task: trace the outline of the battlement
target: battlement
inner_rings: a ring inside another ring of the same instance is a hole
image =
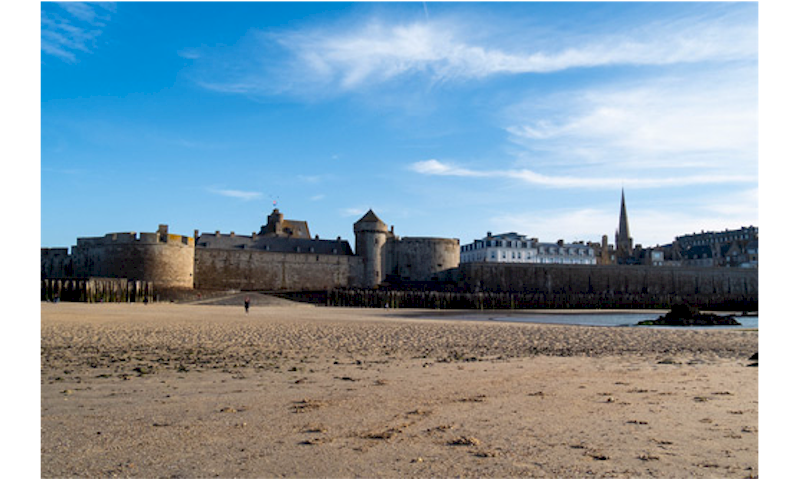
[[[410,243],[414,242],[425,243],[453,244],[458,245],[461,240],[454,238],[428,237],[411,237],[407,236],[403,237],[398,236],[394,236],[391,241],[394,241]]]
[[[68,248],[41,248],[41,255],[44,257],[69,256]]]
[[[166,225],[159,225],[159,231],[154,233],[146,232],[137,233],[135,232],[127,232],[109,233],[102,237],[86,237],[77,239],[77,245],[78,249],[96,247],[132,244],[166,244],[180,246],[194,246],[194,237],[173,234],[169,234]]]

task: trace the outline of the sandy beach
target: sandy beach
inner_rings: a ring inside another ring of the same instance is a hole
[[[326,308],[256,297],[248,315],[236,297],[227,304],[41,304],[41,472],[43,477],[710,477],[754,477],[758,475],[758,370],[749,359],[758,349],[758,332],[591,327],[453,320],[429,311]]]

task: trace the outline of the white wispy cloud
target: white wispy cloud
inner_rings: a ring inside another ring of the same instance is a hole
[[[688,16],[667,22],[654,21],[629,27],[613,34],[603,33],[556,31],[553,39],[529,33],[530,28],[496,29],[485,22],[450,15],[450,17],[423,21],[392,20],[382,17],[348,23],[346,28],[330,26],[284,31],[263,32],[252,36],[241,49],[241,61],[231,64],[229,55],[218,64],[226,71],[217,71],[213,80],[206,78],[198,81],[206,88],[233,93],[270,94],[335,87],[343,92],[379,84],[403,77],[418,76],[434,83],[482,79],[493,76],[549,73],[571,69],[627,65],[647,66],[757,59],[757,20],[723,16],[713,19]],[[276,45],[282,55],[276,56]]]
[[[64,2],[53,4],[44,4],[41,13],[41,48],[43,53],[57,57],[64,61],[71,63],[77,62],[79,52],[89,53],[94,46],[96,38],[102,34],[102,29],[110,18],[110,14],[115,11],[114,3],[98,3]]]
[[[359,217],[364,215],[369,209],[368,207],[348,207],[346,208],[340,208],[339,210],[340,216],[345,217],[354,217],[358,216]]]
[[[103,4],[93,3],[92,4],[81,2],[58,2],[58,5],[72,16],[79,20],[92,24],[96,22],[96,21],[102,14],[95,9]]]
[[[201,53],[196,49],[190,48],[180,49],[177,53],[179,56],[186,59],[195,60],[201,58]]]
[[[696,71],[683,77],[675,76],[633,84],[626,82],[594,88],[533,97],[508,109],[508,120],[512,125],[506,127],[510,140],[524,149],[519,156],[538,163],[578,164],[602,163],[604,168],[650,169],[659,168],[703,168],[754,173],[758,154],[758,90],[756,66],[737,67],[710,72]]]
[[[753,58],[757,55],[757,26],[725,26],[715,22],[699,24],[691,21],[665,28],[658,26],[653,30],[643,28],[631,32],[593,38],[568,48],[553,48],[546,44],[524,44],[514,52],[491,46],[472,43],[465,28],[442,22],[411,23],[395,25],[374,21],[359,28],[344,33],[288,34],[278,39],[284,46],[292,50],[308,69],[323,78],[333,79],[345,89],[376,81],[385,81],[404,74],[424,72],[439,80],[482,78],[498,74],[545,73],[575,68],[614,65],[654,65]]]
[[[225,189],[209,188],[209,191],[215,194],[222,196],[240,199],[246,201],[254,200],[262,198],[263,194],[260,192],[256,192],[246,191],[231,189]]]
[[[618,189],[623,185],[627,188],[653,188],[728,183],[742,183],[754,182],[758,179],[751,175],[727,174],[706,174],[665,177],[644,178],[635,176],[625,177],[585,177],[546,175],[522,168],[513,168],[489,170],[480,170],[470,169],[451,164],[446,164],[435,159],[414,162],[410,167],[411,171],[425,175],[461,177],[510,179],[534,185],[555,188],[583,188]]]
[[[492,159],[493,168],[471,169],[457,162],[444,162],[434,159],[413,163],[410,167],[415,173],[438,176],[511,179],[528,184],[553,188],[661,188],[700,185],[758,183],[758,93],[757,66],[737,66],[712,71],[693,69],[690,74],[672,74],[667,77],[610,83],[582,89],[559,91],[543,95],[537,92],[520,95],[516,104],[507,107],[502,115],[509,141],[508,156]]]
[[[300,181],[311,184],[317,184],[321,182],[323,178],[321,175],[297,175],[297,177]]]

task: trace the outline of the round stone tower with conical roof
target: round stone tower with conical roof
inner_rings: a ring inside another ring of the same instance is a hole
[[[388,238],[392,235],[384,222],[370,209],[361,219],[354,224],[354,231],[356,242],[356,249],[355,253],[358,258],[359,269],[357,279],[361,287],[368,288],[375,288],[384,278],[384,257],[383,250]]]

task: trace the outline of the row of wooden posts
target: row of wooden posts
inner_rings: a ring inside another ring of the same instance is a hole
[[[158,299],[152,282],[113,278],[78,278],[74,279],[47,279],[41,280],[41,300],[53,302],[64,301],[97,303],[102,302],[151,302]]]
[[[758,310],[758,298],[745,295],[719,294],[709,295],[683,295],[635,293],[604,293],[490,292],[467,293],[463,292],[356,289],[338,288],[327,291],[324,302],[328,306],[385,308],[450,309],[490,310],[497,309],[667,309],[678,304],[688,304],[703,309],[738,311]],[[86,279],[46,279],[41,281],[41,301],[110,302],[151,302],[159,299],[151,282],[111,278],[90,278]]]
[[[629,293],[558,293],[536,292],[523,293],[505,292],[481,292],[477,293],[455,292],[378,290],[364,289],[334,289],[327,292],[326,305],[331,306],[387,308],[458,309],[484,310],[488,309],[667,309],[677,304],[689,304],[704,309],[729,310],[734,311],[757,310],[757,298],[741,295],[722,294],[710,295],[688,295]]]

